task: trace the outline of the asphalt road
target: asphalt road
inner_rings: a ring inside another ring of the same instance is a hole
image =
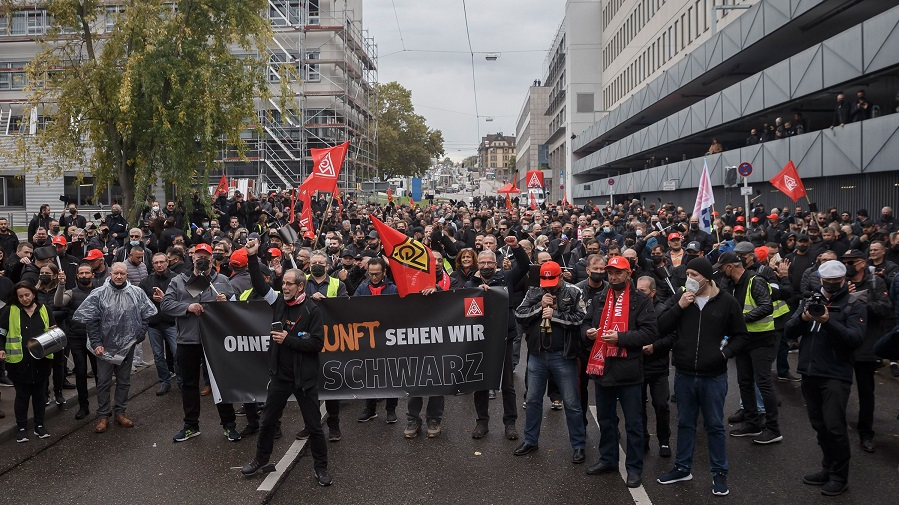
[[[664,487],[653,480],[671,467],[673,461],[660,458],[655,440],[645,462],[644,487],[633,490],[626,489],[621,475],[585,476],[585,468],[597,460],[598,429],[593,422],[588,430],[588,464],[572,465],[563,412],[550,411],[547,401],[539,451],[525,457],[511,456],[517,443],[503,439],[500,400],[491,402],[491,431],[483,440],[473,440],[474,414],[471,395],[448,397],[442,435],[435,440],[420,436],[412,441],[403,438],[405,400],[400,402],[400,423],[385,425],[382,404],[378,418],[366,423],[354,422],[362,402],[343,402],[342,441],[328,444],[333,486],[321,489],[313,479],[311,457],[304,450],[290,468],[279,464],[284,479],[271,491],[263,475],[244,479],[237,468],[253,457],[255,436],[233,444],[224,439],[211,398],[204,397],[200,437],[175,445],[170,438],[181,426],[180,397],[177,390],[163,397],[155,396],[155,372],[153,367],[139,371],[132,379],[132,399],[127,413],[137,425],[129,430],[112,425],[106,434],[94,434],[94,420],[74,421],[75,406],[47,420],[51,438],[18,445],[8,434],[0,442],[0,481],[5,497],[0,502],[10,503],[12,494],[23,498],[14,503],[92,504],[110,500],[139,504],[184,503],[246,504],[265,503],[467,503],[585,503],[694,504],[714,501],[703,435],[698,438],[693,481]],[[755,446],[747,439],[728,438],[731,495],[720,500],[743,504],[893,503],[899,491],[899,421],[895,420],[899,399],[899,381],[882,368],[877,374],[876,454],[861,453],[855,431],[849,430],[853,443],[849,491],[840,497],[824,499],[818,489],[801,484],[802,475],[818,470],[820,457],[797,384],[777,383],[785,442],[769,446]],[[289,449],[301,446],[291,436],[302,427],[297,408],[288,408],[283,419],[285,436],[276,442],[273,458],[279,461]],[[732,369],[726,414],[736,411],[738,396]],[[4,408],[11,417],[11,389],[4,389]],[[854,395],[850,402],[850,422],[854,419],[857,407]],[[524,414],[519,410],[518,430],[523,432]],[[515,376],[521,392],[522,371],[520,366]],[[676,424],[676,404],[672,404],[672,420]]]

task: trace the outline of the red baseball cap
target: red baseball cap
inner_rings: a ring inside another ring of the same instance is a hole
[[[57,236],[53,237],[52,242],[53,245],[58,245],[67,246],[67,242],[65,238],[66,237],[59,235],[61,236]]]
[[[229,262],[231,266],[242,268],[248,266],[248,254],[246,248],[242,248],[235,251],[231,254]]]
[[[201,243],[196,245],[194,253],[195,252],[205,252],[212,256],[213,253],[212,248],[209,244],[203,243]]]
[[[738,225],[733,228],[733,231],[744,231],[745,233],[745,227],[740,225]]]
[[[679,240],[682,238],[680,234],[677,232],[673,232],[668,235],[667,240]]]
[[[745,222],[745,218],[742,216],[737,216],[736,221],[739,222]]]
[[[558,286],[561,275],[561,268],[557,262],[549,261],[541,265],[540,270],[540,286],[544,288]]]
[[[269,250],[268,248],[268,253],[273,257],[281,257],[282,255],[282,251],[278,248],[270,248]]]
[[[753,217],[751,220],[751,222],[756,223],[760,220],[757,217]]]
[[[613,268],[622,270],[631,271],[630,263],[625,257],[621,256],[615,256],[610,258],[607,264],[607,268]]]
[[[101,259],[103,259],[104,255],[103,254],[99,249],[91,249],[84,258],[85,261],[91,261]]]
[[[778,214],[773,213],[769,215],[768,214],[767,219],[777,219],[779,218]]]

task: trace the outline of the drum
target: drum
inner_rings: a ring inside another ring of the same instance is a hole
[[[54,328],[27,342],[28,351],[34,359],[42,359],[51,354],[63,350],[67,343],[67,338],[63,330],[59,328]]]

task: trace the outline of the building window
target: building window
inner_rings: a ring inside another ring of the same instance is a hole
[[[320,64],[316,63],[307,63],[304,65],[305,71],[305,80],[312,82],[321,82]],[[320,52],[316,51],[307,52],[305,58],[308,60],[320,60]]]
[[[320,25],[320,13],[319,0],[309,0],[307,5],[308,13],[308,21],[307,21],[309,25]]]
[[[25,207],[25,181],[23,177],[7,176],[0,176],[0,207]]]
[[[64,196],[79,206],[95,206],[99,203],[105,206],[110,205],[110,202],[115,203],[121,203],[123,199],[121,187],[115,182],[103,192],[98,195],[95,192],[94,178],[90,176],[83,177],[80,182],[77,176],[72,175],[63,177],[64,187]]]
[[[27,84],[27,79],[24,67],[28,64],[24,60],[17,62],[0,62],[0,90],[22,90]]]
[[[105,32],[112,32],[116,24],[117,19],[120,14],[124,12],[125,7],[116,5],[114,6],[107,6],[105,10]]]

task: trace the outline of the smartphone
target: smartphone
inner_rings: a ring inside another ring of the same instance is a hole
[[[273,322],[271,325],[271,329],[274,333],[274,331],[279,331],[277,332],[283,331],[283,326],[282,322]]]

